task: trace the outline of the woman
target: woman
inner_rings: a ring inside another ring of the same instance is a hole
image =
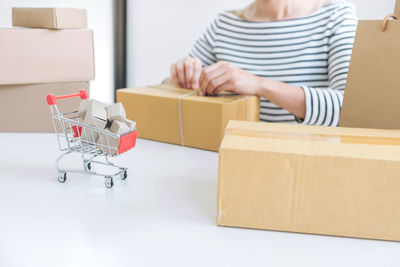
[[[260,113],[260,120],[270,122],[298,123],[316,125],[337,126],[340,113],[357,22],[354,6],[344,0],[332,0],[328,2],[317,0],[258,0],[242,10],[221,12],[194,46],[189,56],[179,61],[171,66],[171,77],[166,79],[165,83],[193,89],[199,88],[202,95],[214,95],[222,91],[229,91],[241,94],[259,96],[261,100]]]

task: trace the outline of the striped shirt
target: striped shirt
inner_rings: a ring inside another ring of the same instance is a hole
[[[268,122],[297,123],[315,125],[334,126],[338,125],[340,113],[357,23],[354,5],[344,0],[333,0],[328,4],[307,16],[287,20],[263,22],[254,22],[241,19],[230,11],[221,12],[195,43],[189,55],[199,58],[205,66],[221,61],[226,61],[255,75],[301,87],[305,91],[306,113],[304,120],[299,120],[290,112],[261,97],[260,112],[260,120]]]

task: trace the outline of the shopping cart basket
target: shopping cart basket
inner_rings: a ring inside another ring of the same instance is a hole
[[[115,165],[109,161],[108,157],[115,157],[129,150],[134,147],[136,143],[137,133],[136,129],[122,135],[117,134],[88,125],[81,122],[78,110],[66,113],[60,113],[57,104],[57,100],[75,97],[80,97],[81,100],[89,99],[88,94],[85,90],[81,90],[79,93],[70,95],[56,96],[51,94],[47,96],[47,102],[50,107],[51,115],[60,150],[63,152],[56,161],[56,166],[58,173],[58,182],[65,183],[68,172],[104,176],[105,180],[105,184],[107,188],[111,188],[115,177],[120,176],[123,180],[127,178],[127,168]],[[59,164],[61,159],[74,152],[81,153],[83,164],[83,170],[77,169],[62,169]],[[99,173],[92,170],[92,163],[106,165],[117,171],[111,174]],[[93,160],[100,156],[104,158],[104,162]]]

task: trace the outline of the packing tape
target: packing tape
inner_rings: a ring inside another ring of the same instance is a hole
[[[182,146],[185,146],[184,137],[183,127],[182,108],[182,101],[185,97],[193,95],[198,95],[199,93],[199,89],[197,89],[184,94],[179,96],[178,99],[178,116],[179,128],[181,143]],[[248,108],[248,95],[244,96],[244,97],[246,105],[246,121],[248,121],[248,113],[249,115]]]
[[[396,137],[367,136],[348,135],[342,134],[328,134],[306,133],[278,131],[267,131],[250,129],[236,128],[232,128],[225,131],[230,135],[259,138],[274,139],[282,140],[303,141],[309,142],[312,141],[318,141],[332,143],[350,144],[369,145],[400,146],[400,138]]]
[[[191,95],[198,94],[198,90],[194,90],[190,92],[189,92],[178,97],[178,114],[179,128],[181,143],[182,146],[184,146],[184,140],[183,127],[182,110],[182,103],[181,103],[184,98]]]

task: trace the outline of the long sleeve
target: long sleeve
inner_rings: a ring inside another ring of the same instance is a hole
[[[330,35],[328,47],[328,78],[329,86],[326,88],[318,88],[302,86],[305,93],[306,103],[306,114],[302,124],[330,126],[337,126],[339,122],[340,113],[342,105],[351,55],[357,24],[357,18],[354,9],[347,9],[337,12],[332,20],[330,24]]]
[[[195,57],[200,59],[204,67],[205,66],[211,65],[217,62],[217,60],[214,51],[216,35],[217,23],[217,19],[215,19],[207,28],[200,38],[196,41],[192,49],[189,54],[190,56]]]

